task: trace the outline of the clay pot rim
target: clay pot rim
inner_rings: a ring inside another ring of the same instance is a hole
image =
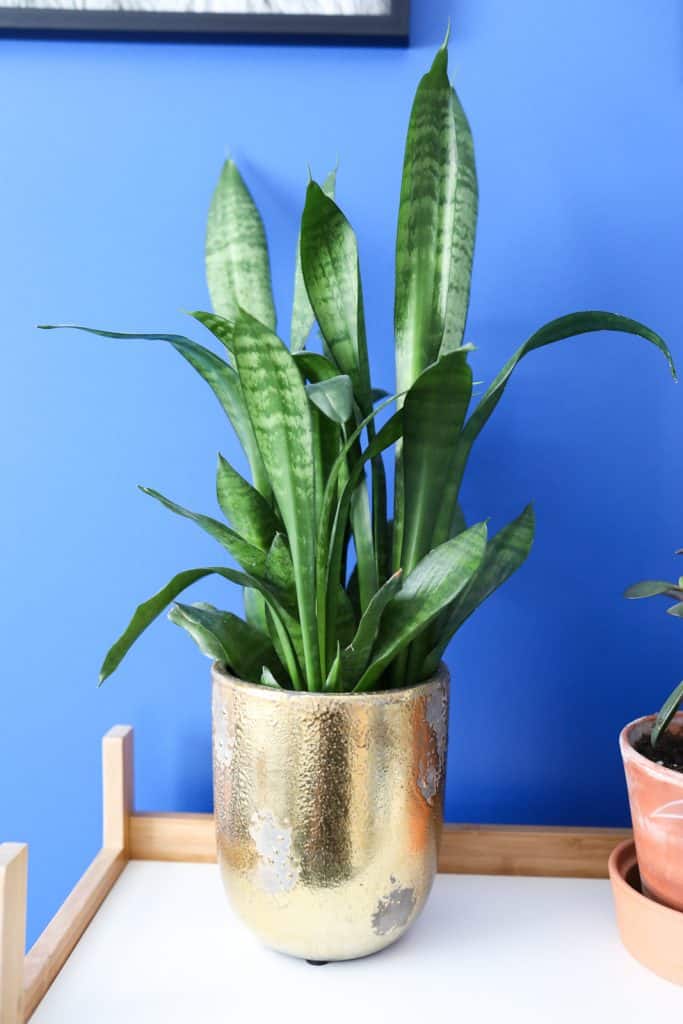
[[[655,722],[657,716],[653,714],[638,717],[623,727],[619,735],[619,743],[623,759],[632,759],[642,767],[646,768],[655,773],[660,777],[667,779],[683,786],[683,773],[659,764],[641,754],[633,745],[631,741],[631,735],[637,726]],[[674,720],[678,722],[683,726],[683,711],[679,711],[675,716]]]
[[[393,689],[355,693],[332,693],[321,691],[275,689],[264,685],[243,680],[233,675],[224,664],[216,660],[211,664],[211,674],[214,685],[228,685],[251,691],[253,695],[269,700],[296,699],[316,699],[328,702],[348,702],[350,698],[355,702],[388,703],[400,702],[407,697],[413,698],[432,692],[438,687],[444,687],[448,690],[450,683],[450,671],[443,661],[434,675],[422,682],[408,686]]]

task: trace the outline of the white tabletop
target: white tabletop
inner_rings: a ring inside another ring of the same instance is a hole
[[[621,946],[615,925],[609,882],[592,880],[439,875],[424,915],[401,941],[378,955],[362,960],[317,967],[265,950],[232,915],[225,900],[216,865],[130,862],[32,1019],[32,1024],[252,1024],[268,1021],[277,1024],[395,1024],[449,1021],[483,1024],[643,1023],[643,1019],[678,1019],[683,1009],[683,990],[657,978],[629,957]]]

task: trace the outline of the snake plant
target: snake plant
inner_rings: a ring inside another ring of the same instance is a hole
[[[490,539],[485,522],[467,527],[459,502],[461,483],[474,444],[498,403],[518,362],[531,351],[579,334],[613,329],[641,336],[661,350],[675,373],[665,341],[646,326],[618,314],[590,311],[563,316],[541,327],[517,350],[476,401],[472,395],[471,347],[465,335],[478,205],[477,177],[469,123],[447,75],[447,39],[419,84],[408,126],[396,241],[395,326],[397,390],[390,398],[373,388],[369,365],[357,239],[335,197],[335,179],[308,183],[296,257],[294,301],[289,346],[278,336],[265,232],[259,213],[234,161],[225,163],[211,204],[206,239],[206,270],[213,311],[190,314],[212,335],[213,348],[178,335],[91,332],[114,338],[145,338],[167,342],[205,380],[223,408],[247,456],[252,480],[245,479],[219,454],[215,491],[224,520],[192,512],[149,488],[145,493],[209,533],[240,568],[220,564],[182,571],[137,609],[127,628],[105,657],[100,680],[111,674],[139,635],[171,604],[170,620],[186,630],[206,655],[225,663],[244,680],[299,690],[357,692],[413,684],[434,672],[451,638],[478,606],[524,562],[533,541],[534,517],[531,505]],[[245,619],[203,603],[186,604],[177,600],[190,585],[213,574],[244,588]],[[384,457],[394,448],[393,515],[389,514]],[[321,352],[307,348],[315,322],[322,340]]]
[[[659,580],[647,580],[634,584],[627,589],[624,596],[630,599],[638,599],[656,596],[664,596],[675,602],[666,609],[669,614],[676,617],[683,618],[683,576],[680,576],[677,583],[671,583]],[[683,703],[683,680],[669,696],[658,713],[650,735],[651,746],[655,747],[663,734],[671,724],[677,711]],[[676,553],[683,554],[683,548]]]

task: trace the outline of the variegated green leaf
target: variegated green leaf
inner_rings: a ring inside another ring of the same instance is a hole
[[[437,359],[443,341],[451,288],[451,273],[455,223],[458,159],[453,91],[447,76],[447,51],[445,44],[437,53],[430,71],[420,81],[411,113],[405,151],[396,246],[395,324],[397,387],[399,393],[407,390],[423,370]]]
[[[290,347],[293,353],[298,352],[305,348],[312,327],[315,320],[315,316],[307,294],[302,271],[300,250],[301,242],[301,231],[297,240],[293,305],[291,326]],[[334,200],[336,182],[336,167],[327,177],[322,187],[324,194]]]
[[[453,104],[457,159],[454,215],[451,240],[451,262],[443,338],[440,349],[441,355],[454,350],[463,344],[469,303],[472,267],[475,242],[478,207],[478,189],[473,142],[470,128],[466,115],[455,90],[453,90]]]
[[[234,328],[233,322],[217,314],[203,311],[194,311],[189,314],[210,331],[214,337],[218,339],[228,352],[232,355],[232,336]]]
[[[242,310],[236,322],[233,341],[235,358],[242,386],[245,402],[273,492],[286,532],[292,556],[305,659],[306,681],[309,689],[320,690],[322,683],[315,616],[315,491],[312,430],[310,408],[300,373],[291,355],[277,336]]]
[[[268,550],[279,527],[279,523],[270,506],[260,493],[247,482],[230,464],[223,456],[219,453],[216,480],[216,492],[219,505],[227,520],[247,542],[263,551]]]
[[[327,418],[340,425],[347,423],[353,415],[353,390],[351,380],[347,375],[339,375],[317,383],[310,383],[305,386],[309,399]]]
[[[488,542],[480,566],[465,589],[444,614],[443,621],[439,620],[439,639],[431,651],[417,650],[408,671],[420,670],[426,675],[436,671],[449,641],[456,632],[477,608],[521,566],[526,559],[533,543],[535,524],[533,507],[529,504],[518,517],[501,530]]]
[[[172,501],[154,489],[140,486],[141,491],[161,503],[164,507],[178,515],[194,522],[202,529],[221,544],[245,570],[258,576],[263,573],[266,562],[266,556],[263,551],[249,543],[237,533],[211,517],[193,512]]]
[[[467,585],[481,563],[486,544],[486,526],[481,522],[429,552],[404,581],[403,586],[384,611],[378,637],[370,664],[356,685],[354,692],[363,692],[372,689],[399,653],[408,646]],[[416,683],[419,679],[393,678],[393,686]]]
[[[269,485],[244,402],[239,378],[231,367],[208,349],[180,335],[112,332],[73,324],[40,325],[42,329],[70,328],[106,338],[129,340],[160,340],[168,343],[188,362],[210,387],[232,424],[249,461],[255,486],[263,496],[269,496]]]
[[[214,312],[230,320],[236,319],[238,308],[244,309],[266,326],[274,330],[276,323],[270,278],[270,267],[265,233],[262,221],[253,199],[234,162],[228,159],[224,165],[212,199],[207,222],[206,245],[206,276]]]
[[[129,624],[107,653],[100,672],[100,684],[116,669],[132,645],[156,618],[185,590],[194,583],[210,575],[217,575],[241,586],[256,589],[262,593],[274,618],[280,621],[288,616],[276,589],[243,572],[223,567],[216,566],[186,570],[179,573],[164,587],[150,598],[138,606]]]
[[[372,598],[360,621],[357,631],[350,644],[342,650],[341,667],[342,689],[351,691],[360,679],[369,662],[385,608],[398,592],[402,584],[402,572],[400,569],[388,579]]]
[[[270,642],[269,638],[236,616],[228,612],[220,611],[211,605],[203,603],[188,605],[177,602],[169,616],[172,621],[184,628],[191,634],[205,654],[224,663],[241,679],[260,683],[262,670],[265,665],[272,673],[282,673],[282,667]]]

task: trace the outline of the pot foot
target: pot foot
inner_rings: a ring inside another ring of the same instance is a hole
[[[306,961],[308,965],[315,966],[323,966],[328,964],[328,961],[316,960],[307,959]]]

